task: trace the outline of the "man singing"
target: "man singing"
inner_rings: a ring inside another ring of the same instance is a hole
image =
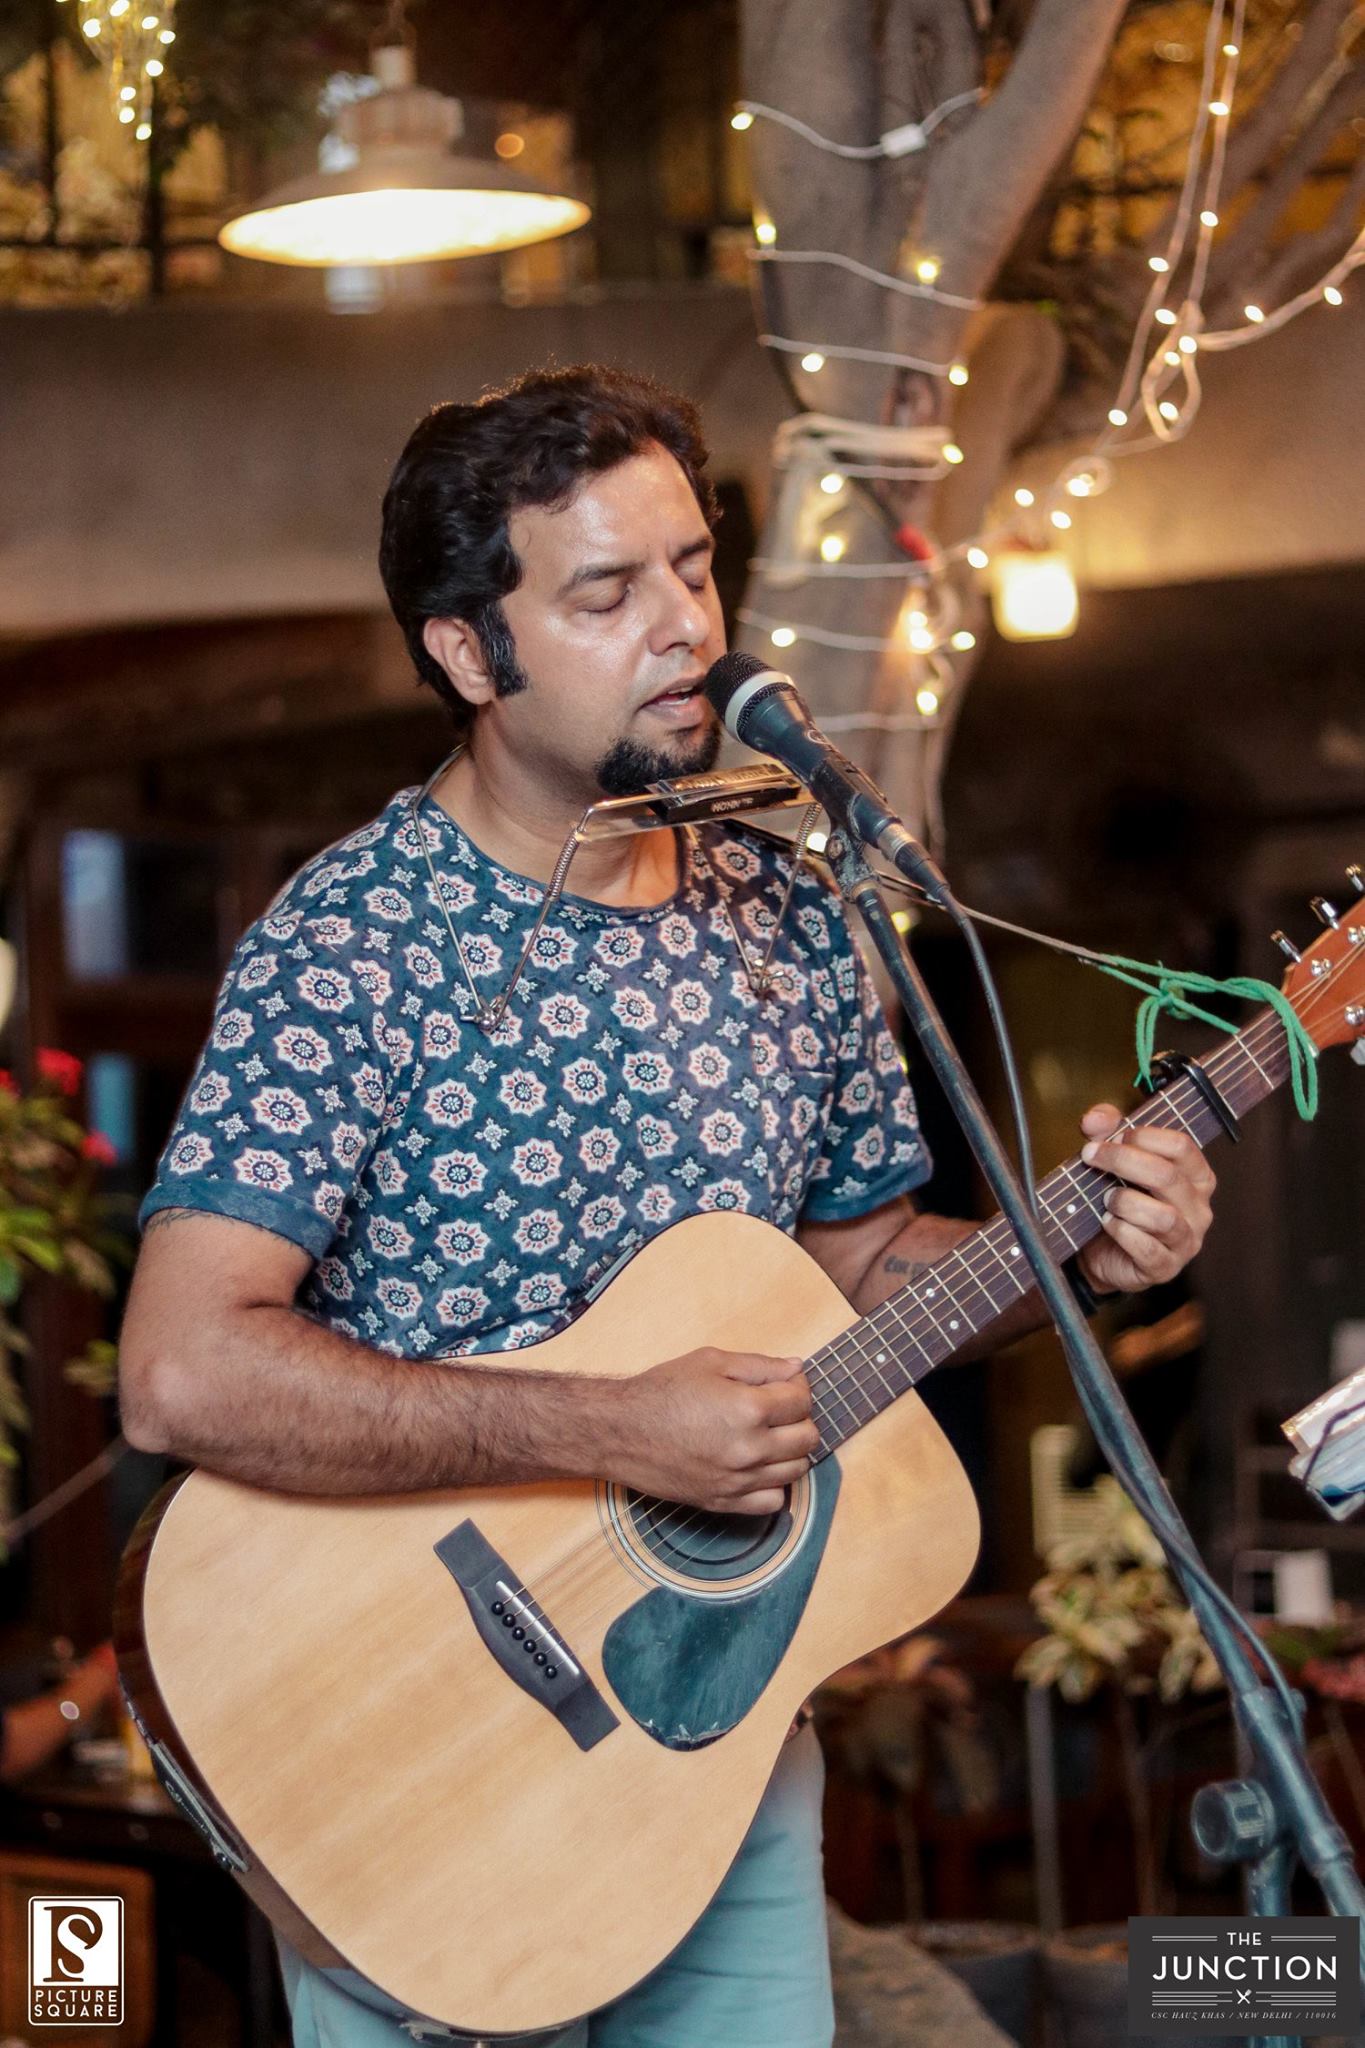
[[[528,375],[477,403],[440,405],[411,434],[385,498],[380,567],[418,672],[452,712],[461,749],[425,792],[400,791],[374,821],[309,861],[236,948],[205,1049],[143,1210],[147,1230],[122,1337],[122,1412],[131,1441],[263,1488],[331,1496],[570,1478],[603,1478],[702,1508],[759,1514],[776,1509],[819,1443],[801,1360],[707,1350],[649,1361],[627,1379],[539,1374],[516,1353],[566,1322],[587,1290],[631,1246],[698,1210],[740,1208],[792,1233],[863,1314],[975,1227],[917,1212],[911,1194],[930,1172],[904,1070],[836,896],[804,870],[779,924],[788,861],[742,828],[654,832],[584,845],[521,973],[517,966],[564,840],[588,803],[710,766],[720,735],[700,682],[725,645],[711,566],[715,509],[697,417],[687,402],[634,375],[590,366]],[[809,1726],[787,1743],[743,1846],[713,1904],[666,1963],[613,2005],[541,2041],[572,2048],[829,2048],[832,2020],[819,1850],[820,1755]],[[1146,1126],[1106,1143],[1119,1113],[1100,1105],[1082,1121],[1099,1163],[1123,1181],[1079,1267],[1094,1290],[1134,1290],[1171,1278],[1200,1248],[1214,1176],[1187,1136]],[[295,2042],[317,2048],[398,2048],[411,2037],[361,1982],[315,1968],[281,1944]],[[1031,1295],[991,1333],[1003,1343],[1041,1321]],[[512,985],[496,1029],[478,1013]],[[776,926],[769,981],[758,970]]]

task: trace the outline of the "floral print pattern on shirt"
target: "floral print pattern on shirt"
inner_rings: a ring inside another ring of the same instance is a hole
[[[497,1032],[483,1033],[441,909],[444,898],[475,987],[489,1000],[511,977],[542,899],[541,886],[488,860],[430,797],[416,822],[405,790],[374,821],[308,861],[238,944],[222,984],[211,1031],[141,1214],[172,1206],[219,1213],[278,1232],[314,1256],[299,1305],[329,1326],[397,1355],[438,1357],[517,1348],[561,1326],[596,1279],[626,1251],[685,1215],[712,1209],[745,1210],[792,1232],[799,1220],[853,1217],[923,1182],[930,1169],[905,1071],[837,898],[813,872],[800,870],[772,960],[770,993],[758,999],[737,951],[731,918],[756,969],[773,931],[790,867],[786,854],[734,827],[707,827],[706,856],[687,846],[681,888],[661,906],[621,909],[566,895],[553,909]]]

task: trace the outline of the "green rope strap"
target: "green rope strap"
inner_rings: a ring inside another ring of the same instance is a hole
[[[1139,1078],[1150,1087],[1158,1017],[1164,1012],[1184,1019],[1197,1019],[1230,1034],[1239,1028],[1189,999],[1191,995],[1218,996],[1265,1003],[1275,1011],[1285,1029],[1290,1065],[1293,1096],[1298,1115],[1308,1122],[1316,1116],[1318,1104],[1317,1048],[1287,996],[1276,986],[1253,977],[1236,977],[1220,980],[1191,971],[1172,969],[1118,956],[1096,954],[1087,956],[1088,963],[1145,995],[1136,1016],[1136,1044]]]

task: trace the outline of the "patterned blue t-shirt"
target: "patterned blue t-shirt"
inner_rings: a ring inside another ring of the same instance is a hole
[[[399,791],[376,820],[308,861],[238,944],[221,987],[211,1032],[141,1213],[174,1206],[239,1218],[288,1238],[314,1256],[298,1306],[335,1329],[399,1356],[438,1357],[517,1348],[564,1325],[595,1281],[628,1249],[691,1212],[742,1209],[793,1232],[799,1219],[851,1218],[919,1185],[931,1171],[903,1065],[836,894],[803,867],[775,945],[771,993],[758,1000],[736,949],[736,928],[756,969],[770,939],[790,867],[787,855],[733,826],[705,827],[705,851],[684,842],[685,875],[675,895],[657,907],[621,908],[566,895],[551,912],[497,1032],[480,1030],[413,819],[411,791]],[[483,855],[432,797],[420,825],[473,982],[490,1000],[511,977],[544,891]]]

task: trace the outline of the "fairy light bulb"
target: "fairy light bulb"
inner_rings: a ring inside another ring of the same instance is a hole
[[[120,123],[127,125],[136,119],[135,111],[132,107],[126,105],[120,108],[118,116]]]
[[[1244,307],[1244,315],[1247,321],[1252,324],[1259,324],[1265,320],[1264,310],[1255,304],[1249,304]]]
[[[950,645],[953,650],[959,652],[969,651],[976,646],[976,639],[974,634],[968,630],[963,629],[953,633],[950,640]]]
[[[975,545],[967,548],[966,559],[971,568],[982,570],[989,566],[990,556],[985,549]]]
[[[783,649],[788,648],[795,643],[797,636],[795,630],[787,626],[780,626],[772,630],[771,641],[774,646]]]
[[[911,629],[908,635],[909,645],[913,651],[921,653],[931,652],[936,644],[933,633],[926,627],[917,627]]]
[[[1234,42],[1227,42],[1222,47],[1222,54],[1230,58],[1237,57],[1240,53],[1240,46]]]
[[[1190,355],[1196,353],[1199,345],[1195,336],[1185,335],[1179,339],[1178,348],[1183,354]]]
[[[1219,215],[1211,209],[1205,209],[1200,212],[1199,219],[1201,224],[1205,227],[1211,229],[1219,225]]]
[[[1223,100],[1215,100],[1208,103],[1208,112],[1216,118],[1222,118],[1227,116],[1230,110],[1229,103]]]
[[[1169,307],[1160,307],[1155,311],[1154,318],[1159,324],[1170,326],[1176,324],[1177,314]]]
[[[969,380],[969,373],[965,364],[959,363],[953,363],[948,372],[948,380],[950,384],[960,387],[966,385]]]
[[[1167,274],[1170,269],[1169,261],[1163,256],[1153,256],[1148,259],[1148,267],[1154,272],[1160,274]]]
[[[812,350],[801,358],[801,367],[803,371],[813,374],[823,369],[826,360],[823,354]]]
[[[1158,411],[1161,417],[1170,422],[1176,421],[1179,416],[1179,409],[1171,400],[1162,400],[1158,406]]]
[[[916,262],[915,269],[915,275],[920,282],[926,284],[933,284],[940,275],[941,265],[937,259],[930,257],[923,257]]]
[[[754,229],[755,237],[758,243],[763,246],[772,246],[777,240],[777,231],[775,225],[771,220],[763,216],[755,217]]]
[[[735,132],[744,132],[752,126],[754,117],[752,113],[746,110],[740,110],[731,117],[730,126]]]
[[[1070,514],[1060,509],[1054,509],[1049,516],[1051,524],[1056,528],[1063,531],[1071,528],[1073,522]]]
[[[1095,493],[1095,478],[1091,472],[1081,471],[1067,478],[1065,487],[1069,495],[1079,498],[1087,498]]]
[[[1323,298],[1330,306],[1341,306],[1344,302],[1343,293],[1334,285],[1326,285],[1323,290]]]
[[[87,20],[82,24],[83,33],[92,40],[101,33],[101,23],[98,19],[92,18]]]
[[[1034,493],[1026,487],[1018,487],[1014,492],[1014,502],[1022,508],[1031,507],[1035,501]]]
[[[125,86],[120,89],[120,100],[126,102],[136,99],[136,88],[129,86]]]
[[[965,459],[963,450],[955,443],[950,441],[944,444],[942,451],[944,460],[952,465],[961,464]]]
[[[143,122],[138,124],[135,133],[136,139],[140,141],[149,140],[152,132],[150,123]]]
[[[831,564],[839,562],[845,554],[847,544],[843,534],[827,534],[821,539],[819,551],[822,561]]]
[[[915,702],[917,708],[924,717],[931,717],[939,710],[940,700],[936,691],[926,685],[917,691]]]
[[[1107,416],[1110,424],[1116,427],[1122,427],[1128,423],[1128,413],[1118,406],[1110,409]]]
[[[820,490],[827,495],[835,495],[843,488],[843,478],[838,472],[828,472],[820,480]]]
[[[157,78],[164,74],[164,65],[160,59],[154,58],[147,62],[144,68],[147,76]]]

